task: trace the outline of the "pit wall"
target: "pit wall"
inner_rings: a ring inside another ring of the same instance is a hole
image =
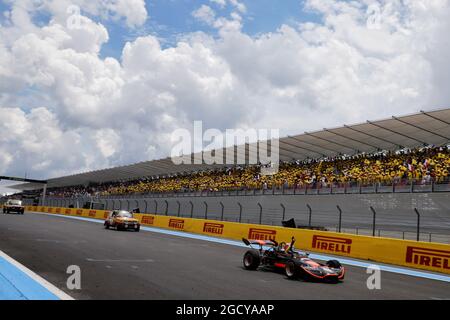
[[[366,260],[450,274],[450,245],[443,244],[374,237],[351,235],[347,234],[299,229],[293,229],[273,226],[259,225],[220,221],[148,214],[134,214],[143,226],[155,227],[177,231],[187,232],[209,236],[238,240],[244,238],[266,240],[271,239],[281,242],[289,242],[293,235],[296,239],[296,247],[303,250]],[[76,216],[104,220],[110,211],[71,208],[27,206],[26,211]]]

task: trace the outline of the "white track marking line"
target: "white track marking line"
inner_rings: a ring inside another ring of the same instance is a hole
[[[90,262],[147,262],[154,262],[154,260],[152,259],[134,260],[136,259],[97,259],[87,258],[86,260]]]

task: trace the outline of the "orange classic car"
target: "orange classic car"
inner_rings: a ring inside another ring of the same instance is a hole
[[[114,210],[109,213],[107,218],[104,223],[105,229],[114,228],[117,230],[133,230],[137,232],[140,230],[140,224],[138,219],[134,218],[132,213],[124,210]]]

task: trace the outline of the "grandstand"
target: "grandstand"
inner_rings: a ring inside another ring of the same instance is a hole
[[[87,186],[55,187],[49,190],[49,195],[58,197],[98,196],[169,193],[212,192],[254,190],[293,189],[297,192],[307,189],[314,190],[319,189],[324,190],[328,188],[336,190],[358,186],[367,186],[372,185],[377,187],[394,185],[398,187],[409,185],[415,188],[436,184],[441,188],[449,183],[450,155],[450,148],[444,147],[427,147],[394,153],[382,153],[378,154],[336,157],[332,159],[326,159],[287,163],[281,164],[279,172],[273,175],[261,175],[260,166],[254,165],[169,175],[165,177],[143,177],[131,180],[101,183],[91,183]]]
[[[249,166],[244,163],[239,166],[235,163],[222,165],[188,164],[175,165],[170,158],[150,161],[119,167],[77,174],[48,180],[48,186],[55,194],[72,195],[88,190],[104,194],[113,194],[176,191],[188,190],[193,191],[216,191],[247,188],[256,189],[283,185],[287,187],[301,187],[305,185],[341,185],[347,183],[381,183],[411,180],[423,182],[443,182],[448,179],[449,155],[447,145],[450,141],[450,108],[405,116],[359,124],[309,133],[281,138],[279,144],[281,171],[272,177],[259,176],[259,166]],[[39,189],[40,185],[30,183],[13,186],[17,189],[28,190]],[[246,145],[244,158],[248,164],[251,147]],[[235,146],[236,160],[241,149]],[[87,189],[90,184],[95,187]],[[192,154],[192,159],[198,155]]]
[[[205,211],[214,212],[209,218],[271,224],[280,224],[282,220],[293,217],[307,222],[308,206],[314,204],[314,222],[330,227],[335,227],[336,204],[345,209],[347,227],[364,228],[369,224],[370,218],[361,219],[361,212],[368,212],[369,207],[383,210],[387,218],[381,227],[387,230],[409,230],[414,228],[412,209],[417,208],[430,215],[429,226],[425,222],[423,228],[431,233],[450,234],[449,199],[450,141],[450,110],[449,108],[352,125],[284,137],[279,140],[280,163],[279,172],[273,175],[264,175],[259,171],[264,164],[252,165],[247,162],[253,149],[250,143],[245,148],[233,147],[235,159],[244,158],[246,163],[220,164],[187,164],[175,165],[170,158],[150,161],[119,167],[82,173],[48,180],[49,195],[47,205],[62,206],[72,205],[77,206],[93,198],[104,203],[107,209],[140,207],[144,211],[163,214],[203,216]],[[32,183],[13,186],[21,190],[35,190],[41,187]],[[200,154],[190,154],[192,160]],[[320,200],[311,197],[325,195]],[[304,195],[292,199],[291,195]],[[243,200],[242,195],[251,196]],[[228,150],[222,149],[224,156]]]

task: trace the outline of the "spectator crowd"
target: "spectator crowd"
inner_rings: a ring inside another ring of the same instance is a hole
[[[353,156],[344,156],[314,160],[294,161],[287,163],[280,163],[277,174],[265,175],[261,165],[239,166],[217,170],[203,171],[152,177],[143,177],[136,180],[118,181],[107,183],[49,189],[49,195],[65,197],[136,194],[174,192],[236,190],[284,188],[313,188],[351,186],[362,184],[397,184],[408,183],[413,180],[417,184],[424,184],[449,182],[450,160],[450,147],[429,147],[420,149],[392,152],[382,152],[375,154],[364,154]]]

